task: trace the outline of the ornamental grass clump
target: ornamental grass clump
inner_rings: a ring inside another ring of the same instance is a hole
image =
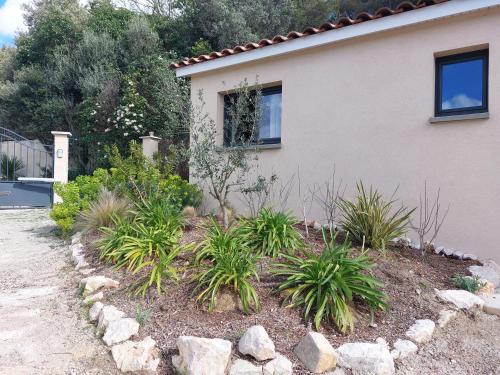
[[[409,210],[403,205],[397,209],[393,209],[396,199],[385,200],[379,192],[371,187],[367,192],[361,180],[357,185],[357,190],[358,194],[353,202],[341,198],[339,202],[342,217],[341,224],[344,230],[349,233],[350,237],[358,243],[384,252],[389,241],[405,234],[409,219],[414,210]]]
[[[207,239],[202,243],[196,256],[199,272],[194,275],[192,280],[195,284],[194,294],[198,293],[196,300],[201,303],[208,302],[208,309],[211,313],[216,306],[217,298],[223,288],[229,288],[239,295],[243,311],[248,314],[252,308],[256,311],[260,310],[260,302],[256,291],[252,283],[253,278],[258,281],[257,264],[259,256],[253,253],[245,240],[235,228],[223,229],[218,223],[213,220],[207,234]]]
[[[135,292],[144,296],[150,286],[155,285],[159,295],[163,290],[163,280],[167,278],[177,280],[177,270],[173,263],[179,254],[190,249],[191,245],[183,245],[179,243],[182,232],[182,216],[180,212],[174,209],[167,203],[162,203],[155,198],[150,201],[146,200],[137,204],[131,219],[125,219],[113,215],[113,228],[100,228],[105,237],[98,241],[97,245],[101,252],[101,259],[112,262],[118,269],[125,268],[133,274],[144,273],[135,286]]]
[[[280,255],[281,252],[292,253],[296,250],[304,247],[302,236],[294,226],[298,223],[297,219],[289,213],[281,212],[276,212],[269,208],[264,208],[259,212],[258,217],[244,221],[241,225],[240,230],[241,235],[247,238],[250,247],[259,254],[269,256],[274,258]]]
[[[372,313],[377,309],[385,310],[387,306],[385,294],[381,290],[382,284],[369,272],[374,264],[370,257],[363,251],[357,257],[351,257],[351,244],[347,239],[341,244],[337,244],[334,238],[327,239],[323,232],[325,243],[324,251],[320,254],[307,250],[303,252],[304,257],[283,254],[286,262],[274,264],[273,274],[284,279],[277,289],[285,295],[284,304],[288,307],[301,307],[304,311],[304,317],[306,321],[312,317],[315,328],[319,329],[322,321],[333,321],[342,332],[354,329],[354,323],[353,312],[355,299],[368,307]]]
[[[469,292],[474,293],[478,291],[484,287],[487,284],[481,280],[479,276],[465,276],[455,273],[452,278],[453,283],[457,288],[465,290]]]

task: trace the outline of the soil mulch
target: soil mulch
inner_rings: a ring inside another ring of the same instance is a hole
[[[98,252],[90,245],[97,236],[87,236],[87,260],[96,270],[93,274],[102,274],[120,281],[120,289],[107,291],[103,303],[112,304],[134,318],[138,309],[149,312],[149,317],[140,331],[141,338],[149,335],[155,340],[163,355],[159,374],[175,374],[170,357],[176,353],[176,338],[182,335],[187,335],[226,339],[233,342],[234,355],[238,357],[237,348],[238,340],[249,326],[257,324],[263,325],[274,342],[277,351],[288,357],[294,364],[294,374],[308,374],[292,351],[311,326],[303,320],[302,310],[282,307],[282,299],[276,292],[277,280],[268,271],[270,261],[263,261],[260,266],[262,273],[260,281],[254,283],[261,302],[261,311],[246,315],[238,310],[208,313],[207,307],[197,304],[192,294],[193,286],[189,281],[193,271],[189,266],[188,256],[178,261],[180,279],[179,283],[167,282],[164,293],[158,296],[153,287],[144,298],[132,295],[130,287],[138,278],[99,261]],[[376,266],[373,270],[374,274],[384,285],[383,289],[389,300],[389,311],[376,313],[374,325],[370,326],[370,315],[360,307],[356,314],[355,331],[343,335],[331,324],[323,324],[321,331],[334,347],[350,342],[360,341],[373,342],[381,336],[391,345],[399,338],[404,338],[404,334],[417,318],[437,320],[439,311],[444,307],[435,299],[434,289],[453,288],[451,277],[456,273],[468,275],[468,267],[479,262],[453,259],[431,253],[423,255],[418,251],[403,247],[394,247],[384,256],[372,250],[371,255],[375,258]],[[190,229],[185,231],[182,242],[197,242],[204,238],[203,219],[194,220]],[[322,246],[322,238],[319,232],[310,229],[306,244],[320,252]]]

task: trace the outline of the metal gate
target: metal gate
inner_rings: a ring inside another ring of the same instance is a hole
[[[0,127],[0,208],[27,207],[50,207],[52,203],[53,164],[54,160],[53,155],[53,145],[48,145],[44,144],[38,140],[29,140],[14,132],[6,128]]]

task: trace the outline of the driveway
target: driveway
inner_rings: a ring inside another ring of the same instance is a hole
[[[115,366],[106,350],[94,334],[94,328],[85,321],[85,314],[76,295],[78,277],[69,262],[67,247],[62,241],[53,235],[54,223],[48,218],[48,210],[0,210],[0,374],[116,374]]]

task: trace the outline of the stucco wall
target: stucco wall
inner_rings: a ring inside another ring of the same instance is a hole
[[[257,75],[259,83],[281,82],[283,91],[282,130],[282,148],[273,150],[263,150],[258,157],[261,168],[268,173],[275,172],[283,180],[300,170],[303,188],[323,183],[329,176],[335,163],[337,176],[347,183],[346,197],[353,196],[356,181],[362,179],[366,185],[371,184],[389,196],[399,184],[398,197],[409,206],[415,206],[426,179],[431,192],[441,186],[442,206],[451,205],[449,214],[436,243],[500,261],[500,247],[497,236],[500,225],[500,10],[492,10],[365,37],[334,45],[193,76],[192,81],[193,102],[197,102],[198,90],[203,88],[207,111],[222,129],[222,105],[219,93],[231,89],[246,77],[252,82]],[[429,124],[429,118],[434,115],[434,54],[480,45],[489,45],[489,119]],[[300,212],[296,188],[290,197],[289,207]],[[320,219],[324,216],[319,208],[313,204],[309,217]],[[236,198],[232,201],[238,208],[242,203]]]

